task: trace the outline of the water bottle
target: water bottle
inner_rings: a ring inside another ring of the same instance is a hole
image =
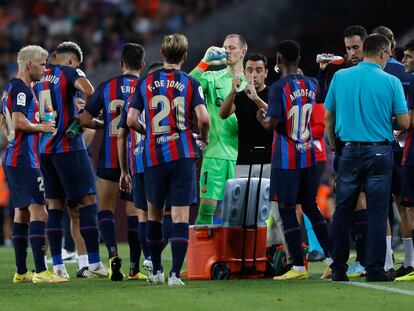
[[[55,120],[55,119],[52,108],[51,107],[47,107],[43,118],[43,122],[54,122]],[[50,138],[52,137],[52,133],[43,133],[44,137],[49,139]]]
[[[343,57],[331,54],[318,54],[316,57],[316,62],[319,63],[329,63],[337,65],[343,64],[345,60],[344,59]]]
[[[81,122],[77,119],[75,119],[69,126],[66,131],[65,134],[69,139],[73,139],[79,132],[81,128],[80,123]]]
[[[208,58],[211,60],[219,60],[227,58],[227,54],[225,52],[221,53],[219,53],[215,51],[211,51],[210,53],[209,51]]]

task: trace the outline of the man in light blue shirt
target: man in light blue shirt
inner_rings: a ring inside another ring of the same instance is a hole
[[[364,61],[354,67],[338,71],[332,81],[325,102],[326,113],[325,118],[327,131],[330,144],[333,151],[338,147],[337,153],[338,157],[337,190],[336,196],[337,206],[333,219],[332,231],[333,281],[347,281],[346,271],[347,267],[346,263],[349,257],[349,228],[353,212],[362,185],[366,195],[368,214],[368,230],[366,263],[367,281],[387,281],[391,280],[384,271],[384,262],[386,245],[385,241],[388,203],[390,192],[393,157],[390,143],[393,139],[392,130],[394,122],[394,128],[407,129],[409,125],[406,102],[401,84],[397,78],[382,71],[391,56],[390,42],[384,37],[380,35],[371,35],[364,40]]]

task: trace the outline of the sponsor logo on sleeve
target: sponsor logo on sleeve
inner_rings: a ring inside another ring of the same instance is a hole
[[[204,95],[203,90],[201,86],[199,86],[198,89],[200,97],[204,100]]]
[[[85,73],[80,69],[78,68],[77,67],[76,71],[80,77],[86,77]]]
[[[26,94],[22,92],[20,92],[19,94],[18,92],[17,99],[17,105],[24,106],[26,106]]]

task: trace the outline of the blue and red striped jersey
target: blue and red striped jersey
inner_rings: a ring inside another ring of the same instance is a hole
[[[414,129],[410,128],[407,132],[407,135],[404,147],[402,160],[401,164],[404,166],[410,166],[414,165],[414,140],[413,142]],[[414,110],[414,99],[410,100],[407,99],[408,110]],[[414,97],[414,74],[411,74],[411,81],[410,86],[411,92]]]
[[[119,168],[117,145],[118,126],[121,116],[121,112],[131,96],[134,92],[138,81],[138,77],[133,75],[120,75],[100,84],[97,90],[88,102],[85,108],[93,117],[97,117],[102,109],[103,113],[104,121],[105,126],[99,153],[98,168]]]
[[[123,128],[129,132],[127,144],[128,164],[131,175],[139,174],[144,172],[143,160],[142,158],[144,143],[145,136],[131,129],[127,125],[127,115],[128,111],[131,101],[127,101],[129,102],[125,104],[121,114],[121,119],[119,123],[119,127]],[[145,117],[143,112],[139,117],[140,121],[145,124]]]
[[[74,67],[55,65],[48,65],[46,71],[42,80],[35,84],[34,91],[39,102],[41,118],[48,107],[53,109],[55,117],[57,133],[51,137],[42,135],[40,145],[41,153],[49,154],[56,153],[62,153],[82,150],[86,150],[85,143],[81,134],[76,135],[72,140],[66,137],[65,132],[78,113],[76,106],[76,101],[79,91],[74,87],[75,81],[79,78],[86,76],[80,69]]]
[[[309,167],[315,165],[315,155],[314,146],[309,123],[312,111],[319,89],[318,83],[315,78],[311,78],[298,74],[294,74],[283,78],[273,84],[269,92],[268,117],[276,118],[279,122],[274,132],[272,162],[272,167],[284,169],[297,169]]]
[[[9,143],[6,150],[4,158],[4,165],[15,167],[36,168],[40,168],[38,156],[39,142],[39,133],[27,133],[20,130],[14,130],[12,123],[12,112],[18,112],[23,113],[30,122],[34,124],[39,123],[39,105],[36,97],[33,92],[32,88],[26,85],[21,79],[16,78],[11,80],[2,94],[1,107],[1,112],[5,119],[8,131],[8,139]]]
[[[161,69],[150,74],[140,80],[135,94],[131,102],[131,107],[145,112],[146,123],[146,131],[143,158],[144,167],[150,167],[169,162],[185,158],[198,158],[199,155],[197,146],[192,134],[193,123],[192,122],[193,111],[196,106],[200,104],[205,104],[201,86],[197,80],[178,70],[172,69]]]

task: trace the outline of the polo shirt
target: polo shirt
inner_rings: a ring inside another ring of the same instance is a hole
[[[325,102],[325,109],[336,112],[335,133],[342,141],[371,142],[393,141],[392,128],[392,117],[395,115],[404,114],[408,112],[405,98],[402,86],[399,79],[383,71],[382,67],[376,63],[368,62],[362,62],[355,66],[350,68],[339,70],[334,76],[330,85]]]

